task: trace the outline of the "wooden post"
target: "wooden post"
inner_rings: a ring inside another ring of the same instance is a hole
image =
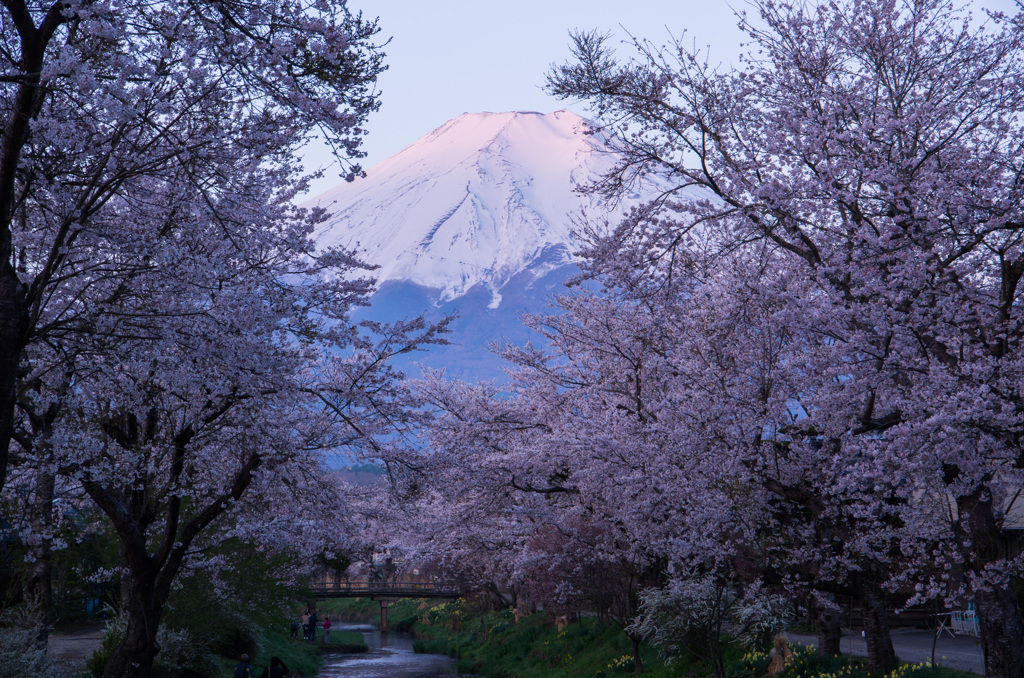
[[[380,632],[385,634],[388,632],[387,615],[387,610],[388,602],[385,598],[380,601],[380,610],[381,614],[380,619]]]

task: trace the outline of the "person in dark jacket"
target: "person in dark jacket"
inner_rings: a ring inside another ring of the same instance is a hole
[[[260,678],[283,678],[291,673],[285,663],[277,656],[272,656],[270,665],[263,671]]]
[[[317,637],[317,630],[318,618],[315,612],[311,612],[309,619],[309,640],[316,641]]]
[[[240,658],[240,662],[234,667],[233,678],[255,678],[253,669],[249,663],[249,658],[247,654],[242,654]]]

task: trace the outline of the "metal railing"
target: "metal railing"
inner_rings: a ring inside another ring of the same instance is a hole
[[[371,597],[382,596],[405,597],[458,597],[462,595],[461,591],[456,587],[436,582],[394,581],[352,581],[323,580],[315,581],[310,584],[313,593],[318,597]]]

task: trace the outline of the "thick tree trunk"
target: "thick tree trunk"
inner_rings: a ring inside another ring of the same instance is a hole
[[[25,599],[28,605],[29,623],[36,631],[36,640],[41,647],[48,643],[48,634],[53,620],[52,571],[52,540],[50,536],[53,513],[53,500],[55,492],[55,476],[44,463],[40,469],[33,503],[34,513],[32,524],[36,538],[30,546],[31,557],[26,568]]]
[[[841,655],[841,630],[839,609],[820,604],[816,605],[817,613],[818,656],[831,657]],[[829,600],[834,601],[831,596]]]
[[[230,500],[239,500],[251,483],[253,470],[260,465],[261,457],[253,452],[235,474],[230,491],[215,498],[185,525],[179,525],[179,499],[172,496],[165,506],[166,513],[161,535],[155,534],[161,546],[151,555],[147,546],[147,522],[134,520],[136,502],[144,502],[146,497],[133,496],[126,502],[116,492],[89,478],[81,480],[83,488],[112,521],[118,532],[119,562],[122,568],[121,583],[121,613],[127,624],[126,636],[112,652],[103,673],[103,678],[147,678],[159,648],[156,642],[157,631],[172,585],[193,540],[226,510]],[[186,445],[193,429],[187,428],[187,438],[181,433],[176,439],[179,448]]]
[[[127,623],[125,636],[108,658],[102,678],[149,678],[155,656],[159,650],[156,641],[156,635],[164,605],[155,599],[156,583],[156,573],[150,568],[140,572],[125,572],[122,576],[121,614]]]
[[[13,436],[17,381],[30,326],[28,292],[27,287],[20,279],[16,270],[17,260],[12,225],[15,219],[16,187],[22,151],[30,135],[30,122],[40,108],[46,90],[38,86],[47,46],[58,26],[67,20],[64,12],[49,13],[38,28],[32,25],[33,16],[26,3],[16,2],[7,6],[14,18],[10,28],[17,28],[21,38],[20,69],[25,76],[20,82],[0,134],[0,490],[6,481],[10,443]]]
[[[899,663],[893,647],[888,620],[888,610],[884,595],[873,583],[868,583],[863,588],[863,596],[865,635],[867,646],[869,672],[877,674],[887,674],[893,671]]]
[[[979,618],[982,645],[985,657],[985,675],[989,677],[1002,678],[1024,678],[1024,626],[1022,622],[1019,602],[1011,588],[996,591],[975,593],[975,600]]]
[[[26,290],[9,261],[0,260],[0,489],[6,480],[9,450],[14,428],[17,383],[27,331],[29,323],[27,309]]]
[[[1022,622],[1020,605],[1012,588],[1007,587],[997,590],[973,590],[979,621],[981,641],[985,663],[985,674],[987,678],[1024,678],[1024,626]],[[973,544],[974,550],[968,555],[966,567],[970,573],[981,574],[986,565],[1003,558],[1001,536],[993,511],[990,491],[980,486],[973,494],[957,499],[959,514],[958,527],[965,542]]]

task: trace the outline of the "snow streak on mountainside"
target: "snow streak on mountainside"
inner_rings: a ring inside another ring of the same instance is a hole
[[[538,276],[570,260],[575,247],[570,216],[584,208],[589,216],[607,218],[612,222],[642,196],[623,200],[612,213],[596,197],[582,195],[576,191],[611,168],[616,160],[599,134],[585,134],[587,122],[568,110],[545,114],[525,112],[463,114],[368,171],[366,178],[330,190],[310,203],[326,207],[332,214],[319,237],[324,244],[357,248],[367,261],[379,265],[378,282],[405,281],[440,291],[440,302],[458,298],[480,283],[490,291],[492,308],[500,302],[502,286],[526,269]]]

